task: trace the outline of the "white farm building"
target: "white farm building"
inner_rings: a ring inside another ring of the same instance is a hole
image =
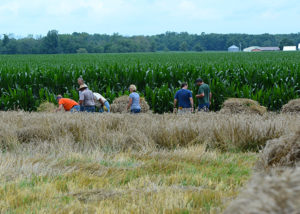
[[[238,47],[234,45],[233,45],[228,48],[228,52],[239,52],[240,51],[239,47]]]
[[[284,46],[283,49],[283,51],[296,51],[297,50],[296,46]]]

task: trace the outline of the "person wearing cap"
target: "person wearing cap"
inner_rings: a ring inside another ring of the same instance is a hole
[[[80,107],[78,103],[77,102],[73,100],[68,98],[64,98],[60,95],[59,94],[56,98],[57,102],[58,102],[59,106],[56,110],[56,111],[60,111],[64,108],[65,111],[76,112],[80,111]]]
[[[79,104],[82,106],[83,106],[83,111],[88,112],[95,112],[95,107],[94,96],[92,91],[87,88],[89,87],[85,84],[84,84],[80,86],[79,91],[81,91],[79,100]]]
[[[186,83],[182,83],[181,85],[181,89],[176,92],[174,99],[174,114],[176,111],[177,101],[178,103],[178,113],[181,114],[185,113],[189,113],[193,112],[193,102],[192,93],[189,89],[188,91],[188,84]]]
[[[104,112],[104,108],[106,108],[106,110],[109,114],[110,110],[110,106],[109,103],[101,94],[97,93],[93,93],[94,97],[95,105],[99,108],[99,112],[102,113]]]
[[[135,114],[140,113],[141,109],[140,102],[140,97],[138,93],[136,93],[137,88],[136,87],[135,85],[130,85],[129,89],[130,93],[129,98],[129,102],[127,108],[128,111],[130,108],[131,113]]]
[[[200,78],[196,80],[197,87],[198,86],[199,86],[198,95],[197,93],[196,97],[198,100],[198,109],[199,111],[203,111],[207,112],[209,111],[209,107],[211,104],[211,102],[212,94],[208,85],[204,83],[202,79]]]

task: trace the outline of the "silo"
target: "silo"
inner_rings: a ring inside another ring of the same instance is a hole
[[[240,48],[234,45],[233,45],[228,48],[228,52],[239,52],[240,50],[238,49]]]

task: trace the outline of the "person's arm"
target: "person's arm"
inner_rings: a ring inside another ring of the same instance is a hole
[[[200,87],[198,91],[198,94],[196,94],[196,98],[201,98],[205,96],[204,94],[204,90]]]
[[[104,101],[103,103],[102,99],[99,99],[99,103],[100,102],[103,107],[104,105]]]
[[[202,94],[198,94],[197,93],[196,98],[201,98],[205,96],[204,93],[200,93]]]
[[[83,104],[84,98],[84,94],[82,92],[78,95],[80,95],[79,100],[79,105],[82,106]]]
[[[193,99],[194,98],[190,97],[191,109],[192,113],[194,109],[194,104]]]
[[[63,104],[59,104],[59,106],[56,110],[56,112],[61,111],[63,108]]]
[[[174,107],[173,105],[174,109],[177,107],[177,99],[174,99]]]
[[[129,102],[127,108],[127,110],[129,110],[132,104],[132,98],[129,98]]]

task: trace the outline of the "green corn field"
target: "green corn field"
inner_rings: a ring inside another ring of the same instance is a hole
[[[20,55],[14,56],[0,55],[0,110],[7,110],[22,109],[28,111],[35,111],[41,102],[46,101],[55,102],[55,95],[58,94],[78,100],[77,77],[82,76],[91,90],[103,94],[111,102],[117,97],[128,93],[128,87],[131,83],[136,85],[140,94],[145,97],[153,111],[159,113],[168,112],[172,110],[175,92],[179,89],[181,82],[187,82],[195,97],[197,90],[194,81],[200,77],[209,84],[213,94],[212,109],[216,111],[220,109],[224,100],[231,97],[255,99],[270,110],[277,111],[290,100],[300,97],[300,52],[252,53],[236,53],[212,52],[210,53],[147,53],[125,54],[88,54],[66,55]]]

